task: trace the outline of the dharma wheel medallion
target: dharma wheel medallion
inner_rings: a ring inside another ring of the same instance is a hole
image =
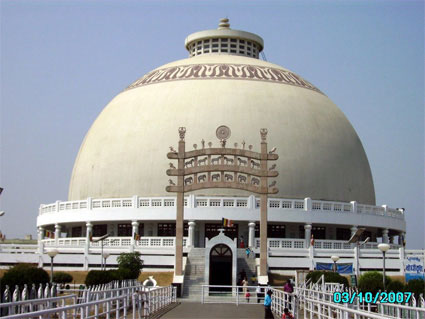
[[[231,131],[229,127],[222,125],[223,126],[219,126],[216,131],[216,135],[219,140],[224,140],[228,139],[231,135]]]

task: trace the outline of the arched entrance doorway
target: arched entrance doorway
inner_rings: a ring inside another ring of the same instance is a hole
[[[230,247],[224,244],[217,244],[211,249],[210,254],[210,263],[209,285],[232,285],[232,259],[233,255]],[[222,288],[216,290],[223,290]]]

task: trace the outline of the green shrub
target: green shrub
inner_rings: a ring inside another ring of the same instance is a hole
[[[117,258],[118,266],[121,275],[127,278],[122,278],[125,279],[136,279],[139,277],[143,264],[143,262],[140,257],[141,256],[139,252],[135,252],[133,253],[123,253]]]
[[[53,277],[53,282],[62,284],[69,283],[73,281],[73,276],[65,272],[54,272]]]
[[[358,287],[361,292],[372,292],[372,295],[373,294],[377,293],[380,289],[382,292],[383,288],[383,276],[381,272],[375,271],[369,271],[371,272],[367,272],[360,276],[359,281]],[[391,279],[390,278],[386,276],[386,287],[390,287],[391,283]]]
[[[393,280],[395,281],[391,281],[387,286],[386,288],[390,293],[390,291],[395,292],[404,292],[405,290],[405,285],[401,282],[397,280]]]
[[[119,280],[120,278],[117,271],[115,270],[102,271],[100,270],[91,270],[87,275],[85,281],[85,285],[88,286],[103,284],[109,283],[110,282],[114,280]]]
[[[418,299],[421,293],[425,295],[424,279],[412,279],[410,280],[409,280],[406,286],[406,291],[408,291],[414,293],[416,299]]]
[[[119,280],[131,279],[135,279],[134,276],[134,274],[132,270],[125,268],[118,268],[120,269],[116,270],[117,275],[119,278]]]
[[[2,290],[7,284],[12,291],[17,284],[21,290],[26,283],[30,288],[32,284],[47,284],[50,280],[48,273],[44,270],[42,268],[38,268],[32,265],[28,264],[18,264],[6,271],[1,281],[2,283]]]
[[[339,273],[326,271],[311,271],[313,272],[309,272],[306,278],[307,280],[311,278],[312,282],[312,283],[316,283],[323,274],[325,282],[330,283],[337,283],[344,284],[345,288],[349,286],[348,281],[346,277],[340,275]]]

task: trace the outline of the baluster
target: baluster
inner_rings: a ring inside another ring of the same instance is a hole
[[[127,299],[125,296],[123,300],[124,304],[124,310],[123,317],[126,318],[127,318]]]

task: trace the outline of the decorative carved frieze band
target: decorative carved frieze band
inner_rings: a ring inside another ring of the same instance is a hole
[[[185,65],[159,69],[152,71],[130,85],[126,90],[132,89],[142,86],[161,82],[182,80],[205,79],[222,79],[249,80],[270,82],[291,85],[315,91],[319,93],[323,94],[320,90],[307,81],[303,79],[299,76],[289,71],[281,69],[268,67],[250,65],[236,64],[194,64],[192,65]]]

